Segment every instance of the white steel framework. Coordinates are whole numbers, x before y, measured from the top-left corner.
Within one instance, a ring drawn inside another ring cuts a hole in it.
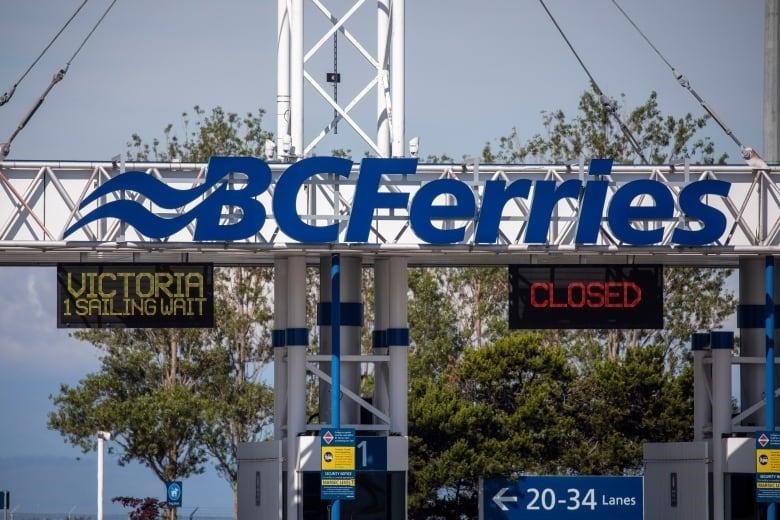
[[[312,153],[315,147],[343,121],[360,137],[372,154],[380,157],[403,156],[405,139],[404,104],[404,29],[404,0],[380,0],[376,2],[377,16],[377,41],[369,43],[361,40],[350,28],[350,23],[360,9],[367,9],[375,3],[357,0],[339,17],[321,0],[278,0],[277,51],[277,148],[279,157],[288,161],[307,156]],[[305,67],[316,54],[326,52],[326,44],[339,36],[357,51],[371,71],[370,78],[346,104],[333,97],[324,83]],[[308,127],[315,125],[319,128],[318,134],[307,140],[304,135],[304,88],[306,83],[316,92],[315,100],[326,105],[335,116],[319,125],[310,115],[305,118]],[[353,109],[372,93],[376,92],[377,108],[375,121],[364,122],[353,116]],[[305,4],[328,20],[330,27],[321,34],[316,34],[308,27],[304,32]],[[310,48],[305,49],[304,34],[317,40]]]
[[[66,229],[93,208],[123,198],[141,203],[160,216],[174,216],[190,209],[164,210],[156,207],[136,193],[114,193],[80,210],[81,201],[97,186],[120,174],[120,168],[113,162],[46,162],[0,161],[0,264],[46,264],[88,261],[207,261],[222,265],[272,263],[275,256],[295,254],[310,255],[309,263],[316,263],[315,256],[327,252],[342,252],[372,257],[379,254],[409,257],[411,264],[484,264],[556,262],[659,262],[704,265],[738,265],[738,257],[777,254],[780,247],[780,188],[777,184],[779,172],[754,171],[742,166],[617,166],[609,179],[611,194],[631,180],[650,179],[661,181],[676,195],[688,182],[703,179],[720,179],[731,183],[730,196],[707,202],[727,216],[726,230],[717,242],[709,246],[681,248],[670,243],[671,230],[684,218],[677,207],[662,241],[659,245],[637,247],[622,245],[608,230],[604,217],[597,244],[578,245],[573,242],[578,210],[577,199],[560,200],[551,221],[547,244],[527,244],[522,241],[529,213],[529,201],[519,197],[506,204],[496,244],[474,244],[474,223],[467,221],[441,222],[441,226],[465,226],[464,241],[451,245],[422,244],[409,227],[408,210],[376,211],[367,243],[351,244],[341,242],[350,214],[359,165],[355,164],[349,179],[326,174],[313,177],[300,191],[296,203],[301,218],[319,226],[337,222],[341,230],[339,243],[300,244],[281,233],[270,208],[275,184],[258,197],[268,212],[265,224],[252,238],[234,242],[197,242],[193,240],[194,222],[170,238],[154,240],[115,220],[97,221],[64,238]],[[409,193],[411,198],[424,183],[441,178],[459,179],[472,187],[479,209],[485,181],[491,180],[588,180],[580,165],[535,166],[462,164],[448,165],[419,165],[415,175],[384,177],[379,191]],[[188,189],[201,183],[205,175],[206,164],[126,163],[127,171],[143,171],[175,188]],[[275,181],[288,165],[276,163],[270,165]],[[224,180],[239,189],[244,181],[238,176]],[[222,217],[225,223],[237,217],[226,209]]]

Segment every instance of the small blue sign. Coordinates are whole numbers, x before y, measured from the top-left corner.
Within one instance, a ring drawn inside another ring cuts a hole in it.
[[[483,484],[481,504],[484,520],[524,520],[528,519],[571,520],[643,520],[643,477],[597,476],[524,476],[516,480],[502,479],[486,479]]]
[[[387,443],[388,437],[378,436],[358,436],[356,440],[356,467],[357,471],[387,471]]]
[[[183,490],[181,481],[171,481],[166,484],[166,502],[169,507],[182,507],[182,490]]]

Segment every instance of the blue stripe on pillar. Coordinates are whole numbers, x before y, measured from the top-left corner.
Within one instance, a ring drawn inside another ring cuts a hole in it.
[[[765,306],[761,304],[742,304],[737,306],[737,328],[765,328]],[[776,305],[775,308],[775,315],[780,314],[780,306]]]
[[[734,344],[734,333],[731,331],[712,331],[710,335],[711,336],[710,340],[712,349],[732,349]]]
[[[286,331],[286,342],[287,346],[308,346],[309,332],[308,328],[288,328]]]
[[[275,329],[272,333],[272,347],[276,348],[277,347],[282,347],[286,346],[286,329]]]
[[[696,350],[703,350],[709,348],[711,339],[711,334],[709,333],[698,332],[692,334],[691,339],[691,349],[695,351]]]
[[[374,330],[372,336],[372,348],[374,349],[387,347],[387,331],[383,330]]]
[[[359,302],[342,302],[340,307],[341,311],[341,326],[353,326],[357,327],[363,325],[363,304]],[[331,326],[331,302],[319,302],[317,310],[317,325],[322,326]]]
[[[409,346],[410,341],[409,330],[408,328],[390,328],[386,330],[387,338],[387,346]]]

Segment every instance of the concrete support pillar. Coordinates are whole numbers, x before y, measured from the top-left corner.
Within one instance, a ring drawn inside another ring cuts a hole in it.
[[[305,388],[306,375],[305,362],[309,332],[306,326],[306,265],[304,256],[295,256],[288,259],[287,322],[286,342],[287,346],[287,381],[288,395],[287,410],[288,414],[287,429],[287,500],[288,520],[300,519],[302,512],[302,479],[299,471],[299,435],[305,432],[306,425],[305,408],[306,399]]]
[[[374,268],[374,307],[375,317],[373,337],[373,353],[377,355],[388,355],[387,338],[387,330],[389,326],[389,292],[390,288],[389,271],[389,260],[385,258],[380,258],[375,261]],[[382,412],[389,415],[389,393],[388,384],[389,376],[387,363],[374,363],[374,385],[373,404]]]
[[[320,282],[319,291],[319,300],[317,322],[319,329],[319,354],[324,355],[332,354],[331,337],[330,310],[331,286],[331,277],[330,272],[331,262],[330,255],[320,256],[319,278]],[[331,390],[330,385],[320,381],[319,390],[319,419],[321,424],[331,424],[331,407],[330,400]],[[331,362],[319,362],[320,369],[328,375],[331,375]]]
[[[713,449],[713,520],[725,520],[726,465],[724,445],[724,439],[731,431],[731,361],[734,339],[734,334],[730,331],[713,331],[711,335],[712,363],[712,411]]]
[[[274,440],[281,440],[285,435],[283,427],[287,422],[287,369],[286,354],[287,305],[288,269],[287,259],[279,258],[274,261],[274,329],[272,333],[272,344],[274,355]]]
[[[389,279],[390,283],[389,300],[389,326],[387,332],[387,342],[390,358],[389,371],[390,408],[391,433],[407,436],[408,432],[407,416],[408,412],[408,358],[409,336],[407,307],[408,295],[408,283],[407,260],[403,258],[394,257],[389,260]]]
[[[362,261],[360,257],[341,255],[341,298],[342,302],[341,311],[341,355],[346,356],[359,356],[361,352],[361,334],[363,322],[362,283]],[[361,396],[360,386],[361,380],[360,376],[361,368],[360,363],[352,362],[344,362],[341,369],[341,383],[343,387]],[[343,424],[358,424],[360,420],[360,407],[353,399],[343,398],[341,402],[341,419]]]
[[[712,411],[711,398],[707,389],[708,374],[710,373],[709,367],[705,366],[704,361],[709,352],[710,340],[710,333],[694,333],[691,339],[691,349],[693,353],[694,363],[694,440],[699,441],[705,439],[704,429],[711,424]]]
[[[760,258],[741,258],[739,262],[739,301],[737,317],[737,321],[740,332],[741,356],[764,358],[765,354],[765,335],[764,310],[765,300],[764,259]],[[741,365],[740,389],[742,409],[747,408],[761,401],[764,396],[764,369],[761,365],[753,364]],[[743,419],[742,425],[764,425],[763,411],[760,410]]]
[[[361,354],[361,331],[363,315],[361,277],[362,262],[360,257],[341,256],[340,263],[341,293],[341,334],[340,351],[342,356]],[[330,275],[331,259],[328,255],[322,257],[320,263],[320,303],[318,307],[318,324],[320,328],[320,353],[328,355],[332,354],[331,337],[331,284]],[[342,360],[341,371],[341,386],[360,395],[360,364]],[[359,424],[360,406],[350,398],[341,398],[341,424]],[[331,386],[321,383],[319,393],[319,404],[320,422],[330,424],[332,415],[330,402]],[[321,362],[320,367],[328,375],[332,374],[330,362]]]

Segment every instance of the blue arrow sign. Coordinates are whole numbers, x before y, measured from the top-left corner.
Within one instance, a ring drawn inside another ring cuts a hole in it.
[[[166,502],[169,507],[182,507],[182,482],[178,481],[171,481],[166,484]]]
[[[643,520],[643,482],[641,477],[579,476],[526,476],[517,480],[501,479],[488,479],[483,482],[481,504],[483,520],[524,520],[528,519],[571,520]]]

